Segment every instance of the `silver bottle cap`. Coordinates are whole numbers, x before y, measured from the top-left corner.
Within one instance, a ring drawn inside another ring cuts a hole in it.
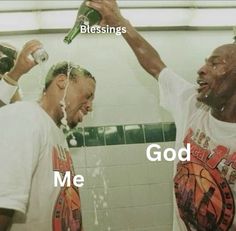
[[[36,63],[42,63],[47,61],[48,59],[48,53],[42,48],[41,48],[37,50],[33,53],[32,52],[32,57],[33,57]]]

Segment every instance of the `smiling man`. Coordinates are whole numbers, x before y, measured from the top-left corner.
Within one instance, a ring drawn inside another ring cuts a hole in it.
[[[102,17],[101,25],[106,25],[121,27],[126,27],[127,31],[123,36],[134,52],[140,63],[145,70],[158,80],[160,88],[160,104],[172,113],[177,127],[176,150],[184,146],[191,145],[191,157],[190,161],[179,162],[175,165],[174,190],[175,193],[173,231],[236,231],[235,207],[236,195],[236,151],[236,44],[226,44],[215,49],[203,66],[199,69],[197,82],[199,85],[197,92],[195,86],[189,83],[168,68],[166,66],[155,49],[146,41],[141,36],[124,17],[121,15],[115,0],[92,0],[87,2],[87,5],[97,10],[101,13]]]
[[[198,101],[205,103],[211,107],[211,114],[216,118],[223,121],[228,122],[236,123],[235,112],[236,93],[235,89],[236,83],[236,44],[227,44],[219,47],[215,49],[210,57],[205,61],[205,65],[199,69],[198,74],[199,76],[197,82],[199,84],[198,93],[197,97]]]
[[[68,187],[54,187],[54,170],[60,173],[62,179],[69,170],[72,182],[75,175],[70,154],[65,137],[60,126],[64,126],[66,130],[74,127],[83,120],[83,116],[92,110],[92,103],[95,91],[95,79],[89,72],[82,68],[66,62],[55,64],[47,74],[45,89],[42,98],[38,103],[34,102],[19,102],[5,106],[0,111],[0,180],[0,230],[21,231],[29,230],[46,231],[63,231],[67,230],[76,231],[83,231],[82,222],[80,198],[78,188],[72,184]]]

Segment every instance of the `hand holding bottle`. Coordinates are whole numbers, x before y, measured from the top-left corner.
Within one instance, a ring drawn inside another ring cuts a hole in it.
[[[42,44],[37,40],[31,40],[24,45],[22,49],[19,53],[14,66],[8,73],[8,76],[14,80],[17,81],[22,75],[26,73],[36,65],[38,64],[31,58],[30,57],[32,53],[41,48],[42,48]]]
[[[126,20],[121,14],[118,6],[116,0],[91,0],[86,2],[86,5],[96,10],[102,15],[102,19],[100,23],[101,26],[103,26],[107,25],[116,27],[124,25]]]
[[[86,4],[87,0],[84,0],[84,1],[81,5],[78,11],[75,23],[73,27],[68,33],[64,39],[64,42],[68,44],[70,44],[75,37],[79,34],[81,30],[81,26],[93,26],[100,23],[101,19],[101,17],[100,13],[92,8],[88,7]]]

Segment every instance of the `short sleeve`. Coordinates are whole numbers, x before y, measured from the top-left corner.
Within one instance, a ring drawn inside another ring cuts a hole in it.
[[[182,78],[168,68],[164,68],[161,72],[159,76],[158,83],[159,81],[160,99],[160,105],[170,112],[176,121],[178,117],[182,115],[186,110],[186,104],[189,98],[194,96],[193,95],[195,94],[196,90],[194,89],[194,85],[193,85]]]
[[[23,116],[27,111],[20,110],[19,108],[12,105],[2,107],[0,114],[0,183],[0,207],[3,208],[13,209],[25,213],[27,207],[30,190],[32,176],[38,162],[40,146],[39,132],[37,129],[36,122],[27,118],[27,116]]]

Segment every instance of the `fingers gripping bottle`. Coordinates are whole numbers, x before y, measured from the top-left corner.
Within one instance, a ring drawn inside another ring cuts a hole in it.
[[[87,0],[85,0],[81,5],[78,11],[77,16],[75,23],[73,27],[68,33],[64,39],[64,42],[68,44],[70,44],[75,37],[79,34],[81,29],[81,25],[90,26],[96,25],[97,24],[101,21],[101,17],[100,13],[92,8],[89,7],[85,4]]]

